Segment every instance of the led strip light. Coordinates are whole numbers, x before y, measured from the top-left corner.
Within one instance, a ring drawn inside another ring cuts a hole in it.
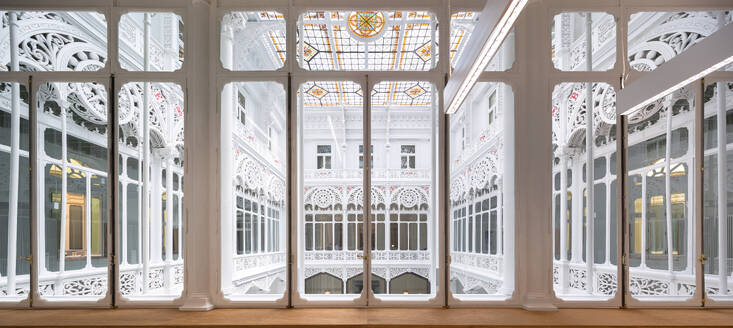
[[[467,75],[461,84],[447,109],[446,113],[451,114],[455,113],[461,105],[473,87],[479,77],[494,56],[508,34],[517,18],[527,3],[527,0],[512,0],[507,6],[503,14],[482,47],[476,61],[474,61]]]

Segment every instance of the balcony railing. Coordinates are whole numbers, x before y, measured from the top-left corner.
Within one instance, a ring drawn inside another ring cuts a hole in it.
[[[413,180],[418,179],[424,179],[426,180],[431,178],[431,169],[384,169],[376,168],[372,170],[372,179],[384,180],[399,179]],[[363,175],[363,169],[307,169],[303,171],[305,179],[361,179]]]
[[[102,267],[79,270],[67,271],[62,273],[44,272],[39,275],[39,293],[43,296],[81,296],[102,297],[108,292],[108,267]],[[150,264],[148,270],[147,288],[150,295],[167,295],[180,293],[183,287],[183,263],[181,259],[170,263],[164,263]],[[120,266],[120,290],[123,295],[134,295],[142,293],[143,285],[143,268],[141,264],[129,265]],[[16,276],[16,294],[22,296],[29,290],[29,274]],[[3,276],[0,280],[0,295],[6,295],[7,278]],[[169,278],[170,283],[166,283]]]

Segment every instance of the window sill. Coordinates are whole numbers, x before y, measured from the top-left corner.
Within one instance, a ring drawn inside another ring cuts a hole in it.
[[[635,309],[564,309],[553,312],[533,312],[517,309],[372,309],[218,309],[207,312],[181,312],[175,309],[45,310],[0,310],[0,326],[58,326],[62,327],[137,326],[197,327],[208,326],[260,326],[267,327],[312,326],[406,327],[453,326],[489,327],[493,326],[512,327],[540,326],[547,327],[657,327],[661,326],[704,327],[729,326],[733,321],[733,309]]]

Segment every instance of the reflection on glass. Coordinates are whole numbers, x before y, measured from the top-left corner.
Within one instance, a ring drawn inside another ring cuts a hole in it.
[[[694,95],[691,89],[682,88],[642,109],[628,115],[628,157],[627,164],[629,179],[627,198],[629,221],[629,287],[632,295],[642,300],[657,296],[672,296],[689,297],[694,293],[696,282],[695,278],[694,233],[694,207],[690,197],[694,183],[693,139],[690,135],[694,125],[693,101]]]
[[[44,169],[40,175],[39,197],[42,217],[39,221],[39,243],[43,257],[38,259],[40,268],[38,286],[42,299],[99,299],[107,294],[107,268],[108,260],[107,237],[108,225],[107,171],[108,167],[107,128],[107,92],[104,86],[94,83],[72,83],[58,82],[41,84],[38,96],[40,100],[38,118],[39,150],[38,167]],[[57,98],[59,94],[69,95],[64,99]]]
[[[704,128],[704,137],[705,153],[703,183],[703,252],[707,259],[704,264],[705,283],[707,295],[716,300],[733,300],[733,278],[731,274],[733,270],[733,196],[730,192],[733,188],[730,178],[733,167],[733,152],[728,147],[733,141],[733,104],[729,100],[733,92],[733,83],[726,81],[706,85],[704,100],[705,121]]]
[[[29,152],[28,91],[25,85],[17,83],[0,82],[0,204],[4,204],[0,212],[0,302],[11,301],[19,301],[26,298],[30,290],[30,262],[26,260],[31,255],[30,224],[30,187]]]

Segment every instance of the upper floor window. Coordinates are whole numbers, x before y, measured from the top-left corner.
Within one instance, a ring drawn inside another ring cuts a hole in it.
[[[246,106],[245,108],[246,102],[246,98],[240,93],[238,93],[238,118],[243,127],[244,126],[246,125]]]
[[[331,145],[317,145],[317,169],[331,169]]]
[[[415,145],[401,145],[401,169],[416,169],[415,149]]]
[[[495,119],[497,108],[497,95],[496,90],[494,90],[489,97],[489,114],[488,118],[489,122],[488,121],[489,125],[493,124],[493,123]]]
[[[362,169],[364,168],[364,160],[363,149],[363,145],[359,145],[359,168]],[[373,145],[371,145],[370,152],[370,167],[373,167]]]

